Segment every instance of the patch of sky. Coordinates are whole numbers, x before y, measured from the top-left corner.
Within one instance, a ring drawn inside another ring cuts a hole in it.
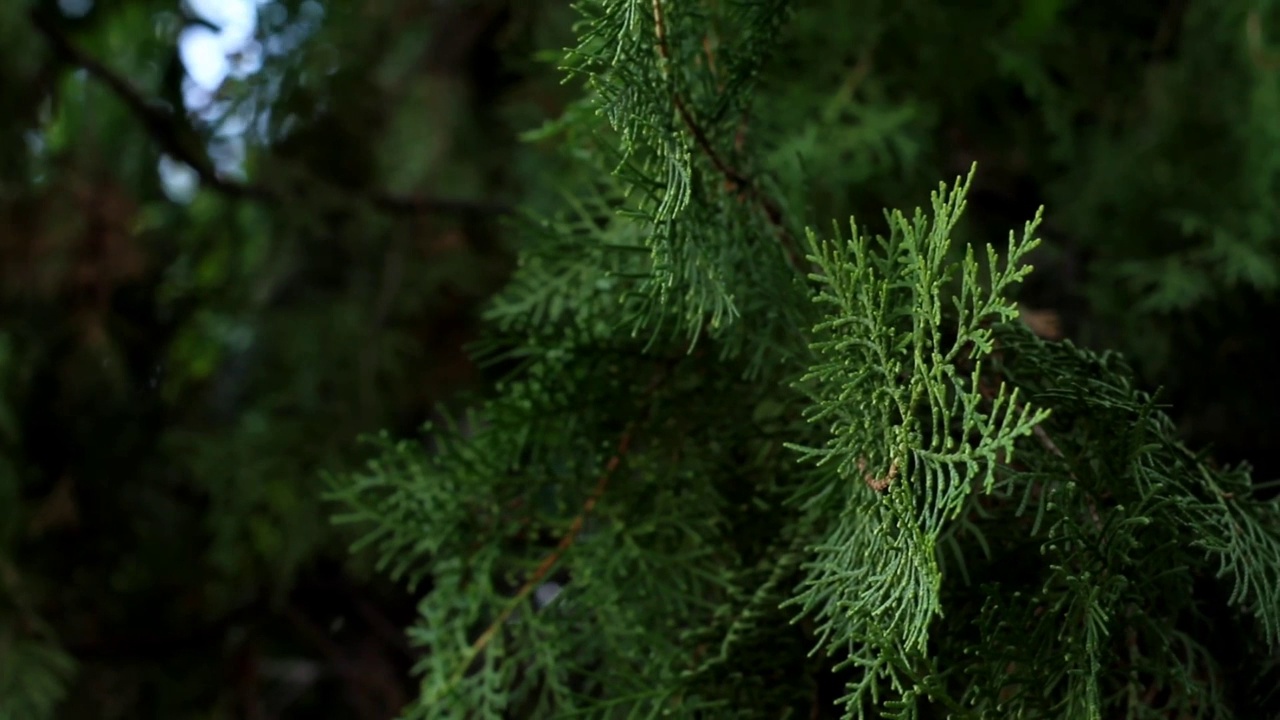
[[[178,50],[187,74],[183,84],[183,97],[187,112],[213,130],[208,153],[218,171],[228,177],[243,177],[248,145],[254,137],[264,140],[271,125],[270,111],[281,84],[278,73],[265,66],[268,56],[286,56],[299,48],[319,28],[325,14],[323,6],[314,0],[303,2],[291,19],[284,4],[275,0],[182,0],[189,15],[201,21],[186,26],[178,36]],[[199,184],[193,170],[170,158],[163,158],[157,168],[168,196],[178,202],[189,201]],[[252,89],[231,100],[221,92],[227,80],[253,80]]]

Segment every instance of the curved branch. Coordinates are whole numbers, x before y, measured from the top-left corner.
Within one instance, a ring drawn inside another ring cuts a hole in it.
[[[521,586],[507,602],[497,616],[476,639],[469,648],[448,682],[449,687],[456,686],[476,658],[480,655],[502,627],[536,589],[572,546],[585,526],[586,520],[605,493],[613,475],[630,453],[634,433],[640,422],[632,421],[626,425],[617,442],[614,452],[605,463],[594,488],[583,503],[582,509],[575,517],[555,548],[543,558]],[[649,399],[670,377],[677,359],[655,375],[641,393],[642,398]],[[696,357],[704,355],[700,350]]]
[[[47,41],[57,56],[69,64],[84,70],[88,75],[104,85],[126,105],[130,112],[140,119],[149,134],[165,153],[191,167],[204,185],[232,198],[271,203],[282,200],[281,193],[269,186],[238,181],[224,176],[206,159],[183,142],[174,108],[149,98],[129,81],[75,44],[65,35],[48,12],[31,9],[30,19],[35,28]],[[401,214],[441,213],[477,216],[510,214],[514,209],[503,203],[423,196],[408,196],[372,191],[359,198],[388,213]]]
[[[575,518],[554,549],[540,561],[536,568],[517,591],[507,602],[500,613],[475,640],[449,680],[449,685],[454,686],[459,682],[476,657],[480,654],[510,617],[537,587],[575,541],[585,525],[586,519],[605,492],[610,479],[629,451],[634,426],[628,426],[621,436],[614,454],[610,457],[593,490],[584,503],[581,511]]]
[[[769,223],[773,226],[783,250],[792,266],[803,275],[808,273],[809,269],[794,237],[786,225],[778,202],[761,190],[757,184],[729,164],[716,150],[703,128],[696,120],[673,82],[671,91],[674,108],[698,149],[704,154],[728,184],[730,190],[736,190],[755,202],[764,213]],[[667,37],[665,18],[661,0],[652,0],[657,50],[663,62],[668,65],[673,61]]]

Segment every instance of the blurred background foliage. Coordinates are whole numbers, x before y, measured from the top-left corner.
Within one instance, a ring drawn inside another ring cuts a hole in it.
[[[562,91],[546,70],[531,78],[533,47],[557,43],[565,9],[544,9],[538,2],[209,2],[84,0],[0,5],[0,446],[0,718],[391,717],[406,699],[409,654],[400,629],[413,611],[413,597],[382,584],[328,524],[322,476],[361,458],[358,435],[387,427],[411,433],[438,402],[477,377],[461,348],[472,335],[479,302],[501,282],[511,261],[500,223],[528,179],[517,130],[556,108]]]
[[[503,283],[517,243],[506,219],[514,206],[549,207],[562,179],[554,140],[522,144],[519,134],[560,113],[576,93],[537,52],[569,45],[573,14],[566,0],[245,0],[248,15],[227,14],[232,0],[43,0],[0,5],[0,718],[391,718],[412,694],[412,652],[402,638],[415,598],[382,581],[329,523],[322,474],[362,460],[358,435],[380,429],[411,435],[437,404],[485,379],[465,356],[486,297]],[[1267,0],[1146,0],[1122,4],[1064,0],[816,0],[800,6],[746,125],[788,171],[771,180],[812,225],[921,203],[936,183],[980,164],[963,234],[997,241],[1046,203],[1045,243],[1025,298],[1029,319],[1093,346],[1124,350],[1150,387],[1163,387],[1189,440],[1227,461],[1253,461],[1260,481],[1280,475],[1276,427],[1280,394],[1272,344],[1280,263],[1280,3]]]

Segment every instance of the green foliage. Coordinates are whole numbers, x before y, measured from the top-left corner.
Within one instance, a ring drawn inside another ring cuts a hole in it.
[[[794,240],[807,204],[795,187],[821,187],[824,205],[854,183],[887,174],[912,152],[910,102],[895,121],[884,113],[893,84],[883,81],[866,111],[851,88],[797,80],[832,44],[815,42],[834,5],[797,17],[794,37],[781,32],[787,3],[594,0],[580,3],[579,43],[563,56],[570,73],[587,77],[582,100],[534,138],[560,138],[566,158],[547,179],[565,190],[558,207],[540,207],[522,223],[521,265],[491,306],[481,355],[507,372],[461,421],[427,429],[424,442],[384,439],[366,471],[332,478],[341,521],[363,525],[386,570],[427,590],[410,637],[421,649],[421,695],[406,717],[655,717],[1134,718],[1258,716],[1268,657],[1280,649],[1280,502],[1258,496],[1245,468],[1223,468],[1185,447],[1167,413],[1139,385],[1121,357],[1039,338],[1021,323],[1014,292],[1029,276],[1039,215],[1000,252],[982,240],[990,216],[963,224],[975,176],[933,194],[931,212],[887,213],[888,235],[877,237],[851,222],[852,238]],[[898,16],[870,3],[866,35],[900,43],[906,64],[932,62],[992,17],[967,8],[911,3]],[[1029,3],[990,41],[1029,87],[1050,82],[1049,69],[1030,62],[1070,29],[1091,38],[1099,31],[1060,3]],[[827,151],[816,138],[852,126],[841,151],[888,147],[877,159],[844,169],[830,159],[807,178],[805,155]],[[964,78],[916,101],[941,104],[980,88],[979,79]],[[908,43],[894,33],[948,22],[946,43]],[[1045,86],[1037,97],[1046,113],[1092,97]],[[831,112],[810,116],[784,103],[824,95]],[[1087,67],[1052,68],[1087,83]],[[1050,154],[1076,152],[1063,135]],[[901,173],[886,195],[913,184]],[[954,68],[928,65],[930,81]]]
[[[853,226],[854,239],[842,245],[811,240],[820,270],[818,302],[835,307],[830,316],[815,327],[811,346],[820,359],[801,380],[812,402],[804,411],[808,421],[830,429],[832,438],[821,448],[794,446],[803,456],[834,467],[801,490],[805,524],[821,529],[823,537],[811,550],[812,568],[792,603],[819,619],[819,642],[835,655],[854,642],[865,644],[870,655],[859,653],[850,658],[865,671],[864,682],[852,690],[851,703],[860,704],[884,676],[907,701],[921,691],[913,689],[912,669],[928,665],[929,626],[942,611],[940,593],[943,577],[937,562],[938,540],[966,507],[972,489],[991,493],[998,465],[1012,460],[1015,440],[1029,435],[1049,414],[1020,406],[1017,391],[985,392],[982,364],[995,348],[990,323],[1011,321],[1018,315],[1005,293],[1030,270],[1019,261],[1035,245],[1030,224],[1021,242],[1010,241],[1004,268],[988,245],[988,290],[979,285],[978,265],[970,248],[959,273],[959,294],[950,294],[958,267],[948,264],[949,238],[962,211],[967,182],[945,195],[934,195],[932,219],[918,211],[911,222],[898,212],[890,215],[891,236],[874,243]],[[852,496],[833,490],[832,482],[856,488],[861,481],[869,488]]]
[[[219,87],[192,92],[178,39],[216,29],[195,2],[0,2],[0,565],[0,717],[388,716],[412,663],[423,683],[410,717],[1268,717],[1277,714],[1279,547],[1274,486],[1249,479],[1280,472],[1274,437],[1280,393],[1266,331],[1280,285],[1278,4],[1273,0],[1105,3],[787,0],[483,0],[461,3],[253,0],[258,24]],[[505,280],[511,245],[521,249],[513,277],[486,307],[472,366],[457,352],[489,292]],[[376,620],[421,601],[410,650]],[[926,208],[841,237],[842,219],[924,204]],[[381,608],[369,578],[374,559],[408,590]],[[1080,345],[1034,336],[1019,323],[1048,313]],[[483,372],[485,390],[433,415],[430,406]],[[326,527],[322,468],[349,528]],[[372,463],[362,470],[351,438],[380,428]],[[510,129],[551,117],[516,151]],[[925,202],[936,181],[971,171],[982,170]],[[420,440],[396,438],[430,415],[440,418]],[[517,198],[522,208],[504,227],[491,219]],[[347,539],[365,531],[359,555],[345,557]],[[841,218],[833,238],[805,231]]]
[[[778,208],[747,202],[756,212],[742,213],[742,201],[760,199],[761,189],[753,186],[735,148],[753,90],[775,34],[790,12],[789,3],[772,0],[727,3],[706,8],[681,3],[657,4],[643,0],[580,3],[579,45],[565,53],[564,63],[571,76],[588,77],[586,99],[597,114],[576,129],[610,134],[595,156],[615,165],[615,175],[629,201],[624,209],[640,223],[652,263],[638,291],[647,300],[636,326],[698,339],[705,331],[722,340],[725,352],[742,353],[751,345],[728,327],[742,327],[739,317],[759,318],[775,326],[780,305],[761,290],[785,285],[787,265],[777,262],[779,247],[773,242],[741,243],[738,238],[761,235],[761,229],[778,220]]]

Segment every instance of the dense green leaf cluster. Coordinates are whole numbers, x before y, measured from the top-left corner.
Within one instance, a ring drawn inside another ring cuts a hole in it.
[[[483,354],[509,373],[463,422],[428,429],[428,444],[389,441],[364,473],[335,478],[334,491],[395,574],[429,585],[411,636],[421,649],[422,694],[408,717],[659,717],[1136,718],[1253,716],[1263,706],[1251,684],[1280,646],[1280,503],[1258,498],[1245,470],[1221,468],[1181,444],[1174,427],[1119,357],[1037,337],[1021,324],[1013,291],[1028,276],[1039,216],[999,252],[960,227],[973,177],[934,194],[930,212],[890,213],[884,238],[852,223],[852,238],[797,240],[797,226],[813,221],[787,181],[831,189],[875,168],[803,178],[793,150],[843,113],[854,91],[836,89],[830,112],[815,119],[780,111],[781,95],[759,81],[770,64],[806,61],[816,48],[784,53],[789,3],[764,1],[586,0],[567,68],[588,78],[581,103],[538,136],[560,138],[573,169],[557,176],[564,199],[519,223],[526,243],[514,280],[492,303]],[[1013,31],[1029,46],[1046,41],[1060,4],[1039,2],[1042,18],[1026,10]],[[858,152],[910,118],[855,111]],[[950,11],[907,3],[900,12],[914,24],[948,17]],[[891,37],[898,16],[886,12],[882,32]],[[1252,659],[1243,675],[1233,651]]]

